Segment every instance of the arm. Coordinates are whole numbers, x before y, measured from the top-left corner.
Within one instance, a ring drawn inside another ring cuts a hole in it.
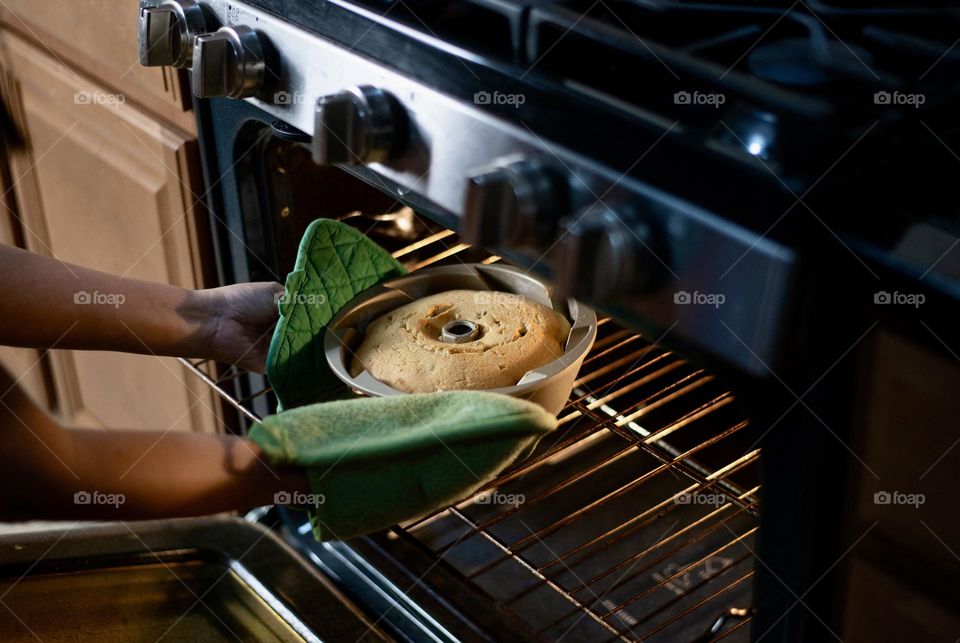
[[[51,519],[136,519],[201,515],[273,504],[276,492],[307,492],[308,484],[303,471],[271,468],[263,460],[258,446],[240,437],[151,431],[112,431],[65,429],[37,407],[0,368],[0,487],[6,492],[0,496],[0,520]],[[76,493],[123,494],[122,504],[76,504]]]
[[[284,290],[280,284],[266,282],[195,291],[164,284],[120,277],[84,268],[0,244],[0,319],[5,320],[0,329],[0,344],[40,348],[108,350],[182,357],[208,358],[262,372],[270,330],[276,319],[275,296]]]

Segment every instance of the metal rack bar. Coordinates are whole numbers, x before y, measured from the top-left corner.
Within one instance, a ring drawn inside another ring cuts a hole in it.
[[[454,234],[453,230],[443,230],[434,234],[430,235],[392,253],[391,254],[393,258],[398,259],[436,242],[446,238]]]
[[[735,625],[720,633],[711,639],[710,638],[711,643],[721,640],[733,634],[737,631],[751,622],[753,616],[747,616],[738,621]]]
[[[669,544],[687,532],[707,521],[720,515],[733,505],[725,504],[715,510],[667,537],[659,540],[644,550],[626,558],[569,590],[573,593],[580,591],[628,565],[633,565],[654,551]],[[726,517],[697,534],[693,537],[681,542],[678,546],[665,551],[658,557],[653,559],[643,566],[638,568],[632,576],[619,579],[610,589],[623,585],[634,577],[647,571],[655,565],[680,552],[687,547],[710,535],[731,520],[743,514],[748,509],[741,507],[731,515]],[[565,567],[572,569],[577,567],[597,553],[596,549],[570,563]]]
[[[226,391],[215,381],[202,371],[199,367],[203,362],[197,362],[196,365],[188,360],[183,358],[178,358],[179,361],[193,372],[198,377],[215,391],[226,402],[253,422],[258,422],[262,419],[250,411]]]
[[[508,546],[511,551],[521,551],[540,541],[615,498],[620,497],[629,491],[640,486],[651,478],[669,469],[671,464],[667,463],[647,472],[637,479],[576,510],[562,519],[521,538]],[[758,451],[754,451],[755,457],[747,462],[742,458],[718,471],[707,485],[694,483],[605,533],[591,539],[582,546],[588,547],[598,543],[610,535],[652,516],[657,517],[670,511],[677,506],[677,499],[682,496],[692,494],[711,487],[726,475],[752,463],[759,455]],[[501,557],[482,566],[466,577],[472,580],[504,562],[506,558]],[[538,571],[542,571],[561,562],[563,557],[558,556],[548,563],[540,567]]]
[[[650,637],[700,608],[716,600],[718,597],[744,582],[753,576],[754,571],[750,570],[724,587],[698,602],[694,605],[669,619],[652,630],[646,632],[638,640],[642,641]],[[616,640],[616,637],[608,640]],[[617,636],[619,637],[619,631]]]
[[[607,416],[600,416],[593,410],[587,409],[585,405],[580,404],[576,406],[595,423],[604,426],[628,439],[637,440],[638,436],[632,431],[623,429],[621,425]],[[660,444],[656,444],[646,440],[641,440],[640,443],[646,452],[662,462],[674,460],[679,454],[671,448],[662,448]],[[701,484],[705,484],[709,476],[704,476],[697,468],[689,467],[683,459],[675,464],[675,470],[685,475],[691,479]],[[742,491],[731,484],[732,489],[738,494]]]
[[[603,537],[613,535],[609,532],[601,536],[605,545],[610,545],[633,533],[643,526],[642,522],[623,531],[615,537]],[[570,557],[579,553],[590,547],[592,541],[587,541],[568,551],[558,557],[557,562],[562,562]],[[599,550],[596,549],[591,553],[580,557],[569,566],[576,566],[588,559]],[[688,452],[679,457],[682,458],[688,457]],[[744,511],[747,507],[740,507],[738,511]],[[743,493],[742,498],[747,496]],[[700,445],[694,448],[700,448]],[[758,489],[758,486],[753,489]],[[730,505],[723,505],[725,507]]]
[[[681,552],[686,548],[714,532],[733,518],[745,511],[741,509],[732,515],[727,517],[701,532],[694,537],[683,542],[672,549],[667,550],[628,576],[622,577],[609,587],[605,589],[603,593],[608,593],[627,584],[631,580],[648,571],[658,564]],[[636,555],[630,557],[586,581],[582,581],[577,585],[567,590],[574,595],[589,588],[598,581],[626,565],[640,560],[648,554],[671,542],[691,528],[702,523],[701,519],[667,538],[663,539]],[[509,605],[543,584],[538,582],[518,595],[501,604]],[[545,630],[567,618],[572,612],[568,612],[559,617],[549,625],[542,628]],[[579,561],[565,567],[572,570],[578,567]],[[703,518],[718,516],[720,509]],[[731,505],[723,505],[722,509]]]
[[[640,447],[634,442],[616,451],[602,460],[578,471],[562,481],[526,500],[523,506],[512,507],[479,524],[480,529],[485,529],[511,516],[536,504],[561,490],[634,452]],[[694,455],[699,451],[734,433],[744,427],[747,423],[742,423],[688,450],[670,462],[645,475],[652,476],[680,461],[684,460]],[[494,481],[499,485],[505,482],[504,477]],[[637,480],[637,486],[646,481],[647,477]]]
[[[272,387],[268,386],[254,393],[239,399],[238,402],[242,404],[242,403],[251,401],[272,391]]]
[[[624,329],[612,332],[609,336],[597,340],[594,345],[592,350],[598,352],[588,357],[584,362],[585,366],[604,357],[608,354],[628,344],[632,343],[641,339],[641,336]],[[608,345],[615,344],[612,346]]]
[[[481,487],[472,495],[457,502],[452,506],[456,507],[469,502],[479,494],[522,476],[540,464],[550,459],[558,456],[565,451],[579,445],[584,441],[592,438],[601,432],[598,428],[590,426],[584,431],[567,438],[556,444],[542,454],[529,458],[522,463],[508,470],[492,481]],[[447,511],[447,508],[441,508],[426,516],[404,525],[404,529],[411,530],[432,518]]]
[[[659,556],[649,561],[646,565],[639,567],[629,575],[621,578],[607,589],[609,591],[625,585],[642,574],[648,572],[656,565],[670,559],[673,555],[678,554],[688,547],[697,543],[718,530],[728,522],[743,514],[746,510],[742,508],[681,543],[672,549],[666,550]],[[687,530],[683,529],[672,536],[656,543],[638,555],[630,556],[578,586],[570,589],[575,594],[598,580],[615,572],[630,564],[640,560],[647,554],[671,542],[673,537]],[[718,515],[713,512],[704,518],[714,518]],[[690,527],[699,525],[701,521],[694,522]],[[723,505],[728,508],[731,505]]]
[[[638,382],[634,388],[648,384],[686,364],[683,360],[669,363],[661,368],[630,383]],[[666,359],[666,355],[660,355],[632,369],[607,386],[604,391],[618,391],[617,384],[624,379],[656,365],[661,359]],[[588,398],[603,399],[610,396],[614,393],[606,393],[604,397],[597,398],[595,393],[589,391],[572,400],[563,408],[565,409],[575,405],[579,402],[583,402]],[[561,424],[569,418],[579,417],[578,412],[574,411],[560,420]],[[591,402],[586,405],[590,411],[603,405]],[[662,389],[653,394],[654,396],[661,393]],[[640,404],[646,401],[642,400]]]
[[[681,577],[691,570],[703,564],[711,558],[727,550],[756,532],[758,528],[754,527],[702,557],[685,566],[670,576],[663,579],[656,585],[614,606],[603,618],[621,610],[640,599],[662,588],[668,583]],[[753,556],[748,550],[743,556],[710,578],[718,576],[736,564]],[[653,617],[652,613],[645,618]]]
[[[448,248],[442,252],[429,258],[414,264],[409,267],[409,271],[414,271],[430,265],[448,257],[455,255],[471,247],[470,244],[460,243],[452,247]]]
[[[659,442],[665,437],[695,421],[733,402],[734,399],[731,393],[725,393],[716,397],[692,411],[686,414],[676,421],[644,439],[647,444]],[[618,422],[621,426],[628,423],[621,420]]]
[[[614,634],[613,640],[631,641],[631,639],[623,638],[616,629],[597,616],[593,611],[560,587],[548,579],[544,579],[548,585],[564,598],[579,608],[605,629]],[[542,578],[541,574],[521,557],[516,555],[513,551],[488,532],[482,530],[481,534],[492,544],[518,563],[536,577]],[[470,528],[475,528],[474,523],[467,517],[455,508],[449,510]]]
[[[593,410],[604,406],[628,393],[647,384],[661,376],[672,372],[687,363],[683,361],[673,362],[649,375],[644,377],[638,378],[623,386],[616,387],[616,382],[609,387],[613,391],[586,404],[588,409]],[[704,374],[703,369],[699,369],[657,392],[659,396],[669,390],[674,389],[682,383]]]
[[[584,586],[593,584],[620,569],[641,559],[658,548],[670,543],[674,539],[706,521],[719,515],[732,505],[724,504],[717,509],[685,527],[672,535],[659,541],[645,550],[629,557],[610,567],[583,583]],[[677,553],[688,546],[695,543],[716,531],[727,522],[747,512],[747,507],[740,507],[731,515],[724,518],[713,525],[703,530],[694,537],[683,542],[677,548],[667,551],[668,556]],[[638,574],[649,570],[651,565],[666,559],[664,558],[655,559],[650,565],[636,569]],[[612,587],[628,582],[632,577],[625,577]],[[587,558],[583,557],[569,566],[574,567]],[[570,591],[579,591],[579,586]],[[759,486],[750,491],[758,491]],[[752,502],[748,507],[757,504]]]
[[[580,545],[581,550],[601,543],[614,534],[636,525],[641,527],[650,523],[646,520],[652,517],[656,519],[663,515],[672,511],[678,506],[677,499],[682,496],[693,494],[711,488],[724,477],[717,477],[706,485],[693,484],[680,491],[627,521],[615,527],[600,535],[595,537]],[[561,563],[563,558],[559,557],[540,568],[545,569]],[[752,462],[747,462],[727,472],[732,473]]]

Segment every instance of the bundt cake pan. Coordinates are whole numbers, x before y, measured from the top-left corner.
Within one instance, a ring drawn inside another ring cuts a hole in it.
[[[537,279],[517,269],[506,265],[462,264],[422,269],[411,274],[384,282],[362,293],[346,304],[328,324],[324,339],[325,356],[330,367],[339,378],[355,391],[375,396],[399,395],[404,393],[375,378],[365,370],[353,377],[350,368],[356,350],[362,341],[367,325],[395,308],[429,295],[456,289],[498,291],[520,295],[551,308],[567,317],[571,327],[562,356],[538,368],[527,371],[515,385],[487,390],[529,400],[539,404],[553,414],[558,414],[568,399],[581,364],[595,341],[597,330],[596,314],[593,310],[572,299],[558,299],[548,287]],[[468,323],[465,327],[451,326],[450,333],[471,333]]]

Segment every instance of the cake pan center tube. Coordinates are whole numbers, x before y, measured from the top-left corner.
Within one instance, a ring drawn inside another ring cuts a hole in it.
[[[458,344],[473,341],[481,335],[481,326],[475,322],[468,320],[454,320],[445,324],[441,330],[441,340],[445,343],[449,343]]]

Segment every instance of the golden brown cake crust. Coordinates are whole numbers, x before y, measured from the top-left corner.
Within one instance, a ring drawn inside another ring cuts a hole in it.
[[[564,316],[540,304],[515,294],[491,291],[452,290],[426,297],[402,306],[378,318],[367,327],[364,340],[356,352],[351,371],[354,376],[366,368],[372,376],[401,391],[415,393],[445,390],[500,388],[515,385],[525,373],[562,356],[571,325]],[[460,344],[441,342],[443,325],[455,320],[470,320],[480,325],[482,334],[478,339]]]

